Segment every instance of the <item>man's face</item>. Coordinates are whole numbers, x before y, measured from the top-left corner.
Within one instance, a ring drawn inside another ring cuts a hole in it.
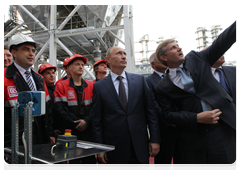
[[[70,70],[72,75],[74,74],[81,75],[84,73],[84,65],[85,65],[83,61],[79,59],[80,60],[75,60],[69,67]]]
[[[43,72],[42,76],[44,77],[45,82],[47,86],[51,86],[54,85],[55,81],[56,81],[56,77],[55,70],[53,69],[47,69]]]
[[[10,53],[8,49],[4,49],[4,67],[6,67],[12,64],[12,62],[13,58],[11,53]]]
[[[95,70],[99,73],[105,73],[106,75],[107,71],[107,65],[104,63],[100,63],[98,66],[97,70]]]
[[[35,47],[31,45],[26,45],[24,44],[20,46],[17,51],[15,50],[11,50],[13,55],[15,58],[15,62],[22,67],[27,70],[28,69],[34,64],[35,56]]]
[[[117,68],[123,68],[123,69],[127,66],[127,62],[126,53],[122,48],[115,46],[117,47],[113,47],[112,49],[111,56],[107,56],[106,59],[110,65],[111,69],[114,68],[112,69]]]
[[[160,58],[163,57],[163,60],[167,62],[168,67],[173,68],[177,68],[180,64],[181,66],[182,62],[186,59],[185,58],[183,54],[182,50],[178,45],[176,42],[170,42],[172,43],[168,43],[166,47],[167,47],[166,52],[167,56],[162,55]]]

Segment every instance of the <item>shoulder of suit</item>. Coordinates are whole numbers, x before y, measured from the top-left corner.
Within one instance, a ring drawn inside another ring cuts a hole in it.
[[[41,77],[42,78],[44,78],[42,75],[37,72],[35,72],[35,71],[31,69],[31,73]]]
[[[229,69],[236,70],[236,67],[232,66],[222,66],[223,69]]]

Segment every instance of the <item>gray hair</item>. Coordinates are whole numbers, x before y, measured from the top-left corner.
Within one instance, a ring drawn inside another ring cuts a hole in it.
[[[151,65],[152,62],[155,63],[155,52],[150,56],[149,61]]]
[[[112,52],[112,48],[114,47],[112,47],[108,49],[106,55],[107,56],[109,56],[110,57]]]

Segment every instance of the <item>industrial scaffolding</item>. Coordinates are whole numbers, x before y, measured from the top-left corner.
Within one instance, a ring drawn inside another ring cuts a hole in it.
[[[9,38],[16,33],[21,32],[30,36],[41,45],[37,50],[34,67],[36,72],[40,64],[47,62],[58,68],[58,79],[65,75],[64,74],[62,63],[65,58],[77,53],[87,57],[88,61],[84,76],[91,80],[95,79],[95,78],[91,71],[95,61],[99,59],[105,59],[107,50],[111,47],[118,45],[119,42],[125,45],[125,50],[127,54],[128,64],[125,71],[135,73],[135,62],[133,36],[133,11],[132,6],[124,5],[10,5],[11,13],[15,18],[6,22],[6,27],[4,23],[4,44],[8,44],[8,38]],[[17,21],[16,9],[21,16],[23,20],[22,22]],[[120,40],[124,32],[124,41]]]

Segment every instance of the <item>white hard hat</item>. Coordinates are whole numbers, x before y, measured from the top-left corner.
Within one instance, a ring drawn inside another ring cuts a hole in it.
[[[11,37],[9,41],[9,49],[11,52],[11,46],[14,45],[23,44],[21,43],[29,42],[33,43],[37,46],[35,47],[38,48],[40,44],[37,43],[30,37],[21,33],[20,33],[18,34],[17,34]]]

